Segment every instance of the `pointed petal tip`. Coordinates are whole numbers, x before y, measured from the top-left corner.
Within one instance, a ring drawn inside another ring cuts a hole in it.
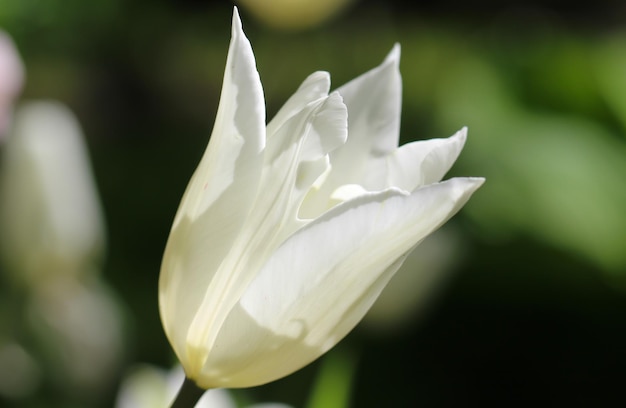
[[[322,81],[322,80],[330,82],[330,73],[327,71],[316,71],[309,75],[309,77],[305,80],[308,81]]]
[[[243,34],[242,23],[239,14],[238,9],[235,5],[233,9],[232,26],[232,36],[234,37],[239,33]]]
[[[450,139],[454,141],[458,141],[458,143],[463,147],[467,139],[468,128],[465,126],[459,130],[453,135],[448,139]]]
[[[486,180],[484,177],[466,177],[468,178],[464,178],[468,185],[468,188],[470,195],[483,185]]]
[[[469,180],[476,184],[479,187],[487,180],[483,177],[469,177]]]
[[[457,209],[455,212],[459,210],[482,185],[484,183],[485,179],[481,177],[455,177],[430,186],[447,186],[450,196],[453,201],[457,203]]]
[[[391,50],[387,55],[385,59],[383,64],[399,64],[400,57],[401,53],[401,47],[399,43],[395,43]]]

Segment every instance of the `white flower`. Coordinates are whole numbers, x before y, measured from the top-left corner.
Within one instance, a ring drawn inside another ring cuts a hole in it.
[[[167,408],[175,398],[176,393],[185,378],[182,368],[177,367],[169,371],[166,371],[150,365],[141,365],[136,367],[124,378],[116,399],[115,408]],[[195,408],[237,408],[236,403],[225,389],[216,389],[206,392],[199,400]],[[287,405],[278,403],[264,403],[247,406],[250,408],[291,408]]]
[[[34,394],[41,382],[42,378],[42,371],[39,364],[27,350],[17,343],[7,339],[6,333],[0,341],[0,396],[9,399],[19,399]]]
[[[179,366],[169,372],[150,365],[141,365],[134,368],[131,373],[124,378],[116,399],[115,408],[165,408],[170,406],[176,395],[177,391],[184,379],[184,374]],[[212,390],[203,395],[196,406],[200,408],[236,408],[236,405],[225,390]]]
[[[484,180],[479,178],[459,178],[438,182],[456,160],[465,140],[465,129],[450,138],[415,142],[398,148],[401,82],[398,70],[399,46],[395,47],[382,65],[329,94],[329,74],[320,71],[309,76],[266,128],[263,92],[252,52],[235,9],[231,41],[220,102],[210,143],[186,190],[176,216],[165,251],[160,278],[159,298],[161,317],[167,335],[188,377],[204,388],[255,386],[286,376],[314,360],[341,340],[360,320],[413,247],[457,212]]]
[[[0,29],[0,142],[3,138],[9,126],[13,102],[21,90],[24,80],[24,69],[22,61],[10,36]]]
[[[125,337],[123,312],[115,296],[104,282],[96,278],[81,280],[56,276],[45,279],[27,299],[25,310],[27,332],[36,345],[41,346],[38,355],[50,371],[55,373],[53,380],[56,386],[76,395],[87,395],[94,400],[98,400],[114,381],[124,358]]]
[[[12,277],[18,282],[36,286],[50,276],[83,276],[98,268],[105,242],[104,221],[87,151],[80,127],[71,111],[58,102],[37,101],[25,104],[17,110],[12,131],[4,148],[0,184],[0,252]]]
[[[312,27],[321,24],[345,9],[345,8],[355,0],[243,0],[239,0],[238,4],[245,8],[261,21],[275,28],[288,29],[303,29]]]

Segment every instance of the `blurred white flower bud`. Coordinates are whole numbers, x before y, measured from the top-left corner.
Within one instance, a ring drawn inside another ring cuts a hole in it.
[[[146,364],[142,364],[132,369],[122,382],[116,401],[115,408],[167,408],[171,403],[185,376],[181,366],[177,366],[173,369],[168,371]],[[211,389],[205,393],[196,405],[196,408],[238,408],[226,389]],[[277,403],[254,404],[247,408],[291,408],[286,405]]]
[[[331,18],[340,12],[354,0],[240,0],[235,2],[245,8],[262,22],[275,28],[284,29],[306,29],[322,23]]]
[[[22,87],[24,79],[24,70],[22,62],[14,44],[11,38],[4,32],[0,29],[0,141],[5,135],[10,123],[13,101],[19,93]]]
[[[37,347],[39,360],[49,371],[54,373],[55,386],[80,399],[96,400],[105,392],[109,391],[118,375],[124,353],[123,315],[117,300],[109,288],[94,278],[83,283],[75,279],[61,277],[55,280],[39,286],[31,295],[26,311],[28,330]]]
[[[169,372],[154,366],[146,365],[140,365],[133,369],[124,380],[118,393],[115,408],[167,408],[173,400],[178,388],[184,379],[183,369],[179,366]],[[220,408],[236,408],[236,405],[225,390],[213,390],[206,392],[196,406],[199,408],[203,407]]]
[[[98,268],[105,241],[103,218],[82,133],[78,124],[72,113],[63,105],[53,102],[33,102],[20,107],[16,113],[13,128],[4,150],[3,165],[0,174],[0,253],[12,278],[29,286],[40,284],[46,278],[54,278],[59,275],[80,276]]]
[[[18,399],[33,393],[40,383],[41,377],[41,370],[37,363],[28,352],[22,348],[19,344],[12,342],[0,343],[0,396],[11,399]]]

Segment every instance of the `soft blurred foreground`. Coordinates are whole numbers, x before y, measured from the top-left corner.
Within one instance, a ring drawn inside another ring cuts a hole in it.
[[[449,7],[455,2],[419,7],[400,1],[347,1],[318,12],[319,19],[284,18],[250,0],[239,4],[244,27],[254,49],[271,116],[306,76],[316,70],[329,70],[336,86],[379,64],[396,41],[402,45],[401,71],[404,83],[402,142],[450,135],[468,125],[469,139],[451,175],[485,176],[488,181],[453,221],[418,247],[359,328],[320,361],[283,380],[254,389],[229,391],[226,406],[249,406],[255,402],[278,401],[296,407],[422,407],[563,405],[604,407],[619,399],[626,374],[626,40],[624,10],[599,1],[592,9],[558,9],[548,2],[522,6]],[[0,7],[0,27],[9,34],[0,36],[0,283],[0,407],[123,407],[123,395],[132,395],[160,408],[167,393],[168,372],[176,363],[161,328],[157,305],[157,282],[163,248],[181,195],[206,145],[218,101],[230,32],[232,2],[110,0],[29,2],[5,0]],[[19,55],[4,51],[14,43]]]

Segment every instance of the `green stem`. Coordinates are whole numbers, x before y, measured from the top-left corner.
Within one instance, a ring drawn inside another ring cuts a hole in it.
[[[307,405],[307,408],[346,408],[350,406],[351,387],[356,370],[357,362],[357,358],[354,352],[348,348],[339,346],[324,356],[317,379]]]
[[[197,403],[202,396],[206,390],[201,388],[196,385],[194,381],[186,377],[175,399],[170,408],[191,408],[195,407]]]

